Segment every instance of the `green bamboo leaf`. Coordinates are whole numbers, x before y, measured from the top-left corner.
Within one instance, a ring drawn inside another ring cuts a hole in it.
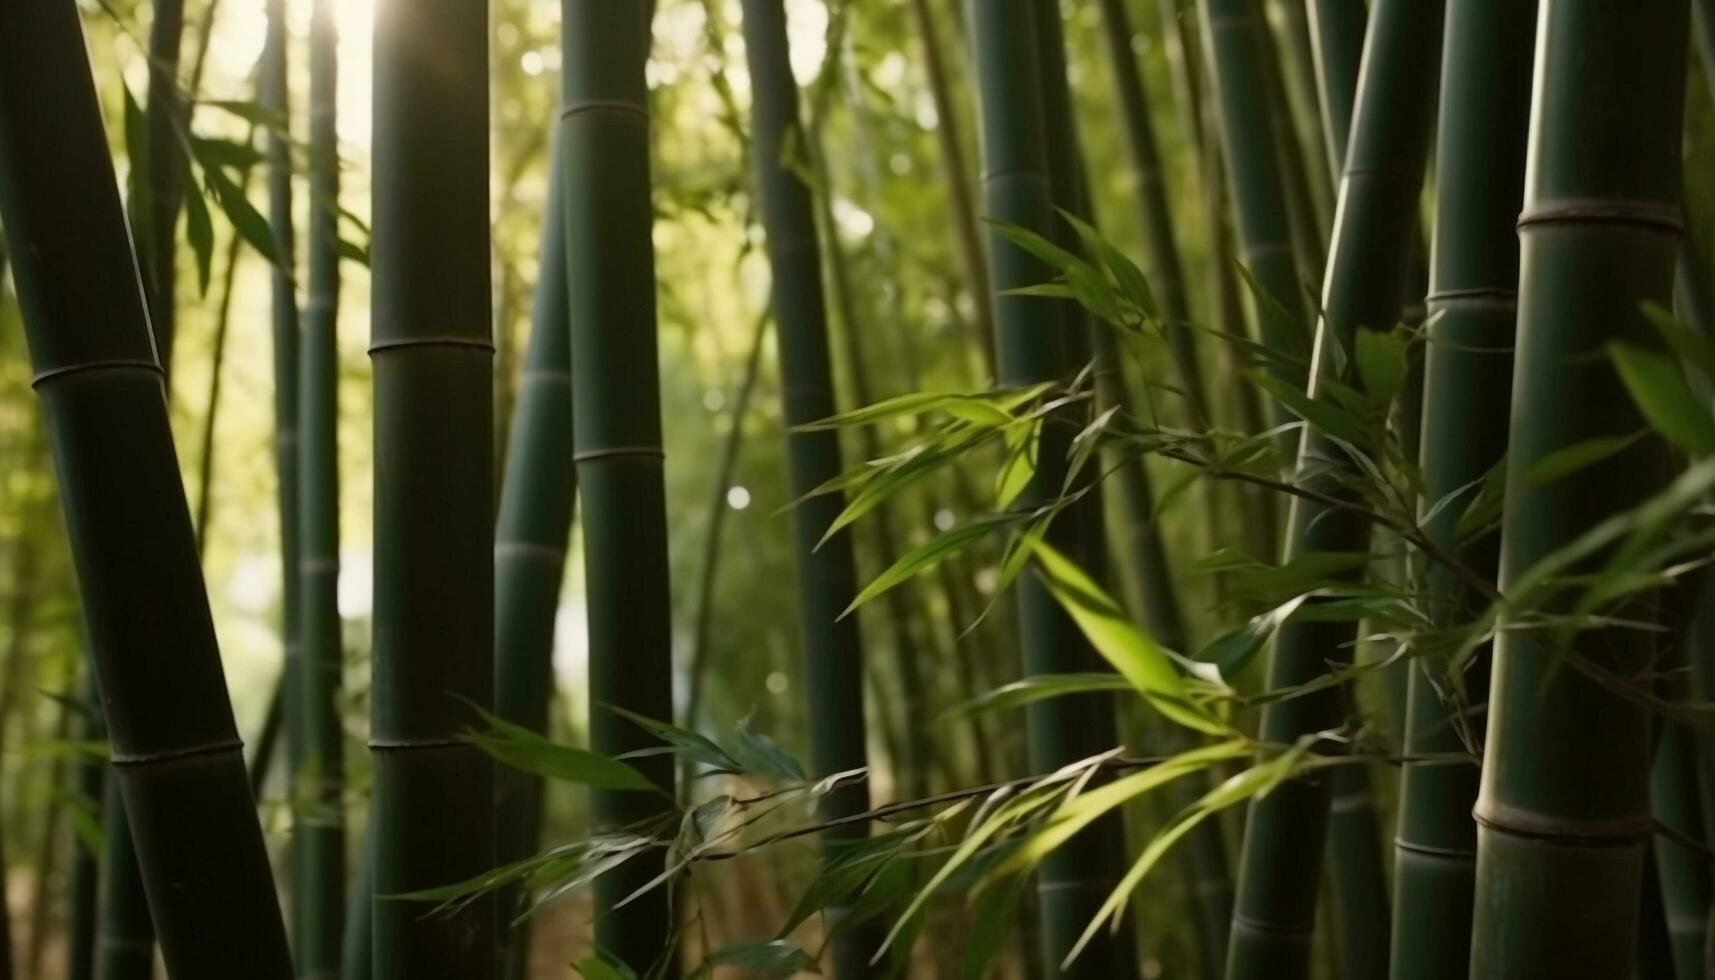
[[[197,106],[206,106],[221,110],[256,126],[282,131],[286,130],[288,120],[283,112],[254,101],[226,100],[204,100],[198,102]]]
[[[1034,476],[1037,468],[1042,422],[1037,420],[1007,430],[1003,433],[1007,454],[996,478],[995,495],[995,510],[1004,512],[1028,487]]]
[[[465,738],[496,760],[517,769],[559,781],[614,791],[656,791],[654,784],[639,771],[623,762],[589,751],[558,745],[542,738],[528,740],[471,733]]]
[[[1150,319],[1158,319],[1159,311],[1154,295],[1147,278],[1138,266],[1091,225],[1062,208],[1059,212],[1074,228],[1088,251],[1098,257],[1112,275],[1127,299]]]
[[[727,966],[741,969],[745,975],[763,978],[789,977],[800,972],[815,970],[815,961],[798,946],[782,940],[758,941],[743,941],[726,946],[711,953],[707,961],[692,974],[692,978],[710,976],[716,966]]]
[[[1115,780],[1067,799],[1057,808],[1043,827],[1027,837],[1022,845],[994,873],[1004,876],[1027,873],[1046,857],[1105,814],[1135,798],[1179,778],[1217,763],[1246,756],[1251,752],[1243,738],[1189,750],[1149,768]]]
[[[1632,398],[1651,426],[1680,448],[1695,455],[1706,455],[1715,451],[1715,421],[1706,405],[1694,394],[1676,364],[1664,356],[1629,344],[1616,342],[1608,345],[1607,350]]]
[[[1263,388],[1292,412],[1326,434],[1355,445],[1362,445],[1368,438],[1362,419],[1327,401],[1313,399],[1296,386],[1270,374],[1258,372],[1251,375],[1254,382]]]
[[[1707,381],[1715,381],[1715,342],[1682,323],[1668,310],[1655,302],[1645,302],[1643,306],[1644,315],[1674,350]]]
[[[745,772],[762,775],[791,782],[804,782],[809,778],[802,764],[770,737],[753,729],[751,716],[746,716],[739,724],[734,733],[731,754]]]
[[[251,247],[271,263],[280,266],[277,248],[268,221],[251,203],[241,188],[218,167],[204,170],[205,181],[216,202],[240,237]]]
[[[1093,268],[1081,258],[1031,230],[1015,224],[990,220],[989,225],[1002,237],[1034,256],[1055,271],[1063,275],[1070,273],[1074,269],[1084,269],[1094,274]]]
[[[615,960],[597,956],[589,957],[572,964],[574,970],[585,980],[637,980],[637,974],[627,965]]]
[[[947,718],[966,716],[979,713],[1011,710],[1044,700],[1076,694],[1132,690],[1130,683],[1118,674],[1105,673],[1071,673],[1040,675],[1009,683],[947,711]]]
[[[211,218],[203,192],[200,188],[193,186],[188,188],[184,196],[187,239],[195,256],[199,291],[199,296],[206,297],[211,278],[214,243],[214,232]]]
[[[979,898],[969,926],[963,963],[963,977],[967,980],[982,980],[989,975],[989,970],[1014,921],[1019,903],[1030,882],[1028,878],[1018,877],[985,892]]]
[[[154,266],[152,249],[155,238],[153,227],[153,204],[154,182],[152,178],[149,128],[145,112],[127,85],[121,85],[124,104],[123,127],[129,171],[127,181],[127,207],[133,247],[138,254],[139,266],[146,271]]]
[[[1374,405],[1390,405],[1404,387],[1409,368],[1406,339],[1397,331],[1381,331],[1364,329],[1358,331],[1355,344],[1355,357],[1359,378],[1363,384],[1365,394]]]
[[[1203,822],[1221,811],[1258,796],[1264,795],[1283,782],[1316,767],[1317,761],[1307,758],[1309,743],[1302,743],[1277,757],[1231,777],[1184,811],[1153,838],[1106,900],[1064,960],[1063,967],[1074,961],[1104,924],[1115,919],[1123,911],[1135,889],[1177,842]]]
[[[1214,665],[1224,677],[1232,677],[1242,670],[1280,628],[1308,599],[1308,595],[1299,595],[1269,611],[1254,617],[1242,626],[1223,635],[1205,646],[1196,656],[1196,660]]]
[[[223,138],[191,136],[190,141],[192,159],[203,169],[226,167],[242,171],[261,164],[265,156],[250,142]]]
[[[1017,518],[1000,517],[980,519],[937,535],[929,541],[908,551],[874,579],[863,589],[842,614],[842,619],[873,599],[925,571],[960,553],[977,541],[1015,522]]]
[[[716,770],[736,772],[743,768],[728,752],[713,741],[698,733],[667,723],[654,720],[615,705],[607,705],[606,709],[636,725],[666,744],[660,750],[643,750],[644,752],[665,751],[678,755],[690,761],[710,766]],[[629,753],[621,758],[637,757],[640,753]]]
[[[1187,686],[1167,653],[1128,619],[1118,604],[1068,558],[1043,541],[1034,545],[1034,554],[1043,571],[1043,580],[1052,595],[1064,607],[1093,646],[1145,699],[1165,716],[1182,725],[1207,734],[1228,735],[1228,727],[1189,700]]]

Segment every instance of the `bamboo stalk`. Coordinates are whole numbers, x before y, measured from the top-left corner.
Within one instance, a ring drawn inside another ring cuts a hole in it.
[[[810,187],[788,162],[788,140],[803,139],[782,0],[744,0],[743,26],[753,94],[752,158],[772,272],[772,299],[777,331],[791,495],[802,500],[794,507],[795,555],[799,571],[799,614],[804,650],[812,771],[821,774],[866,767],[866,743],[862,692],[863,650],[856,617],[842,615],[858,592],[853,534],[823,535],[845,507],[843,494],[808,496],[843,470],[837,430],[796,431],[792,429],[836,414],[820,253]],[[871,930],[843,930],[834,934],[833,960],[838,977],[876,975],[881,968],[869,964],[879,945]],[[867,784],[860,782],[822,798],[823,818],[837,819],[869,809]],[[855,822],[823,838],[828,858],[869,834],[866,826]],[[825,911],[836,929],[848,909],[836,905]]]
[[[1515,222],[1522,198],[1531,86],[1528,53],[1534,40],[1536,0],[1448,0],[1437,158],[1438,190],[1431,270],[1420,459],[1425,533],[1446,548],[1458,548],[1459,503],[1429,511],[1451,493],[1464,496],[1506,453],[1519,261]],[[1468,972],[1477,828],[1469,815],[1478,795],[1478,767],[1407,762],[1402,766],[1395,857],[1396,932],[1389,969],[1392,980],[1456,980]],[[1404,749],[1407,757],[1472,751],[1489,678],[1486,652],[1462,678],[1445,677],[1446,650],[1430,650],[1411,663]],[[1449,626],[1479,612],[1484,600],[1439,564],[1430,566],[1426,609],[1440,625]],[[1494,576],[1499,560],[1498,535],[1461,548],[1463,560],[1482,575]]]
[[[1323,129],[1330,172],[1338,176],[1343,170],[1368,19],[1368,11],[1364,0],[1304,0],[1309,16],[1318,102],[1324,122]]]
[[[1236,223],[1239,259],[1272,304],[1251,299],[1251,318],[1261,342],[1277,353],[1304,359],[1307,364],[1310,351],[1306,310],[1292,236],[1266,85],[1264,25],[1255,0],[1199,0],[1200,25],[1218,110],[1216,114]],[[1268,369],[1283,381],[1302,388],[1308,376],[1303,366],[1278,362]],[[1273,405],[1276,425],[1292,418],[1282,405]]]
[[[660,720],[671,717],[671,619],[662,457],[646,77],[649,25],[641,6],[607,0],[563,0],[563,20],[567,103],[562,112],[571,325],[576,461],[582,503],[590,657],[591,746],[612,756],[653,745],[646,733],[606,709],[609,704]],[[677,974],[670,950],[674,929],[667,890],[657,887],[621,908],[614,907],[661,872],[662,856],[657,852],[635,858],[596,882],[597,945],[641,973],[658,966],[669,977]],[[650,793],[592,792],[592,822],[597,828],[612,829],[659,818],[670,810],[667,800]],[[667,796],[674,791],[674,764],[666,755],[635,762]]]
[[[494,811],[492,762],[462,737],[493,702],[493,647],[492,342],[490,333],[487,3],[480,0],[387,0],[378,6],[375,33],[375,95],[372,358],[375,408],[376,577],[371,748],[374,770],[374,852],[373,973],[382,980],[436,976],[491,977],[495,970],[496,918],[491,895],[443,916],[393,896],[466,880],[495,865]]]
[[[1659,350],[1663,342],[1640,313],[1640,303],[1668,301],[1679,240],[1680,152],[1688,4],[1682,0],[1624,7],[1595,0],[1554,0],[1541,6],[1521,243],[1519,319],[1500,580],[1503,592],[1530,566],[1601,520],[1641,502],[1667,482],[1669,461],[1661,440],[1648,439],[1567,479],[1531,485],[1522,477],[1545,455],[1595,436],[1635,433],[1645,427],[1602,348],[1616,339]],[[1575,979],[1629,975],[1636,957],[1639,891],[1651,827],[1648,802],[1649,718],[1645,710],[1578,672],[1556,670],[1558,641],[1539,629],[1503,630],[1495,646],[1485,769],[1475,814],[1479,825],[1472,975],[1482,980],[1530,973]],[[1646,667],[1654,648],[1652,633],[1624,628],[1582,633],[1571,641],[1577,654],[1623,674]],[[1645,598],[1630,616],[1649,616],[1651,603]]]
[[[32,363],[49,427],[117,771],[168,967],[179,980],[231,977],[283,978],[291,974],[284,934],[225,687],[166,410],[161,371],[155,357],[75,4],[56,2],[0,5],[0,214],[11,240]],[[126,493],[111,492],[114,473],[124,474]]]
[[[1326,398],[1325,381],[1352,377],[1350,362],[1339,364],[1332,351],[1352,351],[1359,329],[1389,330],[1397,324],[1404,304],[1411,241],[1433,117],[1443,15],[1442,3],[1419,0],[1379,0],[1373,11],[1349,152],[1341,185],[1339,214],[1322,299],[1323,309],[1309,391],[1311,398]],[[1229,980],[1307,976],[1316,892],[1329,811],[1330,778],[1317,776],[1290,783],[1251,804],[1241,859],[1228,971]],[[1350,656],[1354,624],[1295,621],[1280,629],[1269,660],[1267,688],[1281,689],[1311,681]],[[1286,555],[1362,551],[1367,545],[1367,529],[1348,512],[1299,496],[1293,501]],[[1269,706],[1263,713],[1259,735],[1268,742],[1289,743],[1301,736],[1338,727],[1344,714],[1341,693],[1331,689]],[[1307,429],[1300,449],[1298,481],[1340,493],[1330,468],[1352,465],[1322,430]],[[1379,916],[1358,928],[1386,929],[1384,897]],[[1368,865],[1360,863],[1341,869],[1361,871]]]
[[[562,185],[565,179],[556,146],[532,308],[532,320],[507,451],[495,543],[495,712],[504,720],[546,733],[554,681],[553,664],[554,632],[575,505],[576,479],[573,467],[571,370]],[[541,816],[541,780],[520,770],[504,769],[496,773],[499,862],[505,864],[524,859],[536,850]],[[501,893],[497,903],[503,919],[498,953],[504,971],[516,970],[528,956],[530,921],[512,921],[528,896],[517,890]]]
[[[66,980],[93,980],[95,972],[100,884],[100,865],[97,855],[83,836],[77,835],[74,843],[71,878],[68,890],[68,922],[66,932]],[[80,754],[77,767],[77,794],[83,806],[98,820],[103,812],[107,786],[105,761],[92,754]],[[101,721],[101,703],[91,672],[85,668],[87,697],[81,706],[83,718],[80,737],[84,742],[93,744],[105,741],[106,733]]]
[[[184,134],[188,118],[179,79],[184,21],[183,0],[156,0],[151,5],[151,21],[148,46],[149,80],[145,109],[150,196],[147,219],[134,214],[133,241],[141,243],[145,293],[162,370],[170,370],[176,330],[177,222],[183,199],[186,174]]]
[[[346,878],[346,837],[344,807],[344,733],[340,709],[343,662],[342,626],[338,606],[339,554],[338,384],[339,370],[337,323],[340,290],[338,137],[337,130],[337,29],[329,0],[317,0],[312,9],[310,48],[310,132],[307,294],[296,351],[298,383],[296,428],[300,435],[296,498],[298,542],[297,591],[298,636],[301,647],[295,720],[302,730],[302,754],[292,795],[301,815],[294,823],[294,849],[301,851],[299,869],[305,910],[295,948],[299,977],[313,980],[336,977],[340,966]]]

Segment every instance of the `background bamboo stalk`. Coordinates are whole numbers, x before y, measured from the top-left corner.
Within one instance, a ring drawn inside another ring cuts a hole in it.
[[[295,949],[299,977],[314,980],[336,977],[340,966],[346,882],[346,835],[344,805],[344,734],[340,710],[344,643],[338,601],[340,557],[338,406],[339,362],[337,328],[340,290],[339,159],[336,107],[338,39],[330,0],[317,0],[312,9],[310,45],[310,132],[307,294],[296,352],[299,385],[297,430],[301,435],[297,493],[299,642],[302,648],[296,706],[303,735],[301,767],[295,774],[293,797],[299,809],[292,845],[300,850],[304,914]]]
[[[538,732],[546,732],[555,680],[553,670],[554,632],[575,506],[576,478],[573,466],[571,370],[563,196],[564,173],[556,146],[547,208],[543,218],[539,270],[533,298],[530,333],[508,447],[495,540],[495,704],[498,717]],[[539,834],[542,786],[540,778],[519,770],[496,771],[498,861],[504,865],[534,854]],[[528,959],[530,922],[515,920],[529,896],[515,889],[499,894],[501,968],[507,976],[517,976]]]

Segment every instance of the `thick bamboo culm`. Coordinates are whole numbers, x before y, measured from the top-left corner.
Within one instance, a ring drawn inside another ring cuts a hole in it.
[[[1531,88],[1530,63],[1537,7],[1535,0],[1448,0],[1437,156],[1437,201],[1426,331],[1424,413],[1420,454],[1425,532],[1441,547],[1458,548],[1455,531],[1463,506],[1432,507],[1450,494],[1464,494],[1500,460],[1506,448],[1518,275],[1517,216],[1522,198]],[[1390,961],[1391,980],[1456,980],[1468,972],[1477,828],[1471,817],[1479,780],[1478,766],[1406,763],[1401,770],[1398,825],[1395,840],[1395,934]],[[1448,650],[1431,650],[1411,665],[1404,751],[1408,757],[1477,751],[1488,678],[1488,658],[1481,655],[1457,684],[1443,675]],[[1443,625],[1480,613],[1486,600],[1442,565],[1427,568],[1428,610]],[[1500,561],[1498,534],[1467,545],[1460,555],[1468,567],[1492,578]]]
[[[177,980],[253,977],[279,980],[292,975],[286,940],[224,680],[167,414],[164,390],[74,2],[0,4],[0,216],[10,243],[36,385],[49,428],[114,762],[146,888],[153,896],[162,954]],[[123,474],[127,493],[112,493],[113,474]]]
[[[560,133],[564,187],[577,475],[581,500],[589,638],[590,743],[594,750],[612,756],[656,745],[651,736],[607,708],[613,705],[654,719],[671,719],[671,619],[658,363],[649,145],[649,107],[645,73],[649,35],[646,5],[597,0],[562,0],[566,97]],[[641,973],[660,967],[654,976],[676,976],[670,950],[674,931],[668,891],[661,887],[614,908],[661,872],[663,856],[653,851],[598,879],[595,891],[597,945]],[[598,791],[591,794],[593,824],[601,830],[660,819],[671,810],[667,800],[652,793]],[[634,762],[667,795],[674,790],[675,767],[670,756],[660,755]]]
[[[374,767],[373,965],[379,980],[432,976],[489,977],[495,973],[495,910],[490,896],[443,916],[423,904],[391,897],[466,880],[495,866],[494,811],[492,762],[462,736],[482,724],[474,709],[490,709],[494,682],[493,641],[492,355],[489,300],[488,13],[484,0],[384,0],[377,8],[374,60],[373,362],[375,413],[375,594],[371,751]]]
[[[1323,381],[1352,379],[1350,360],[1334,351],[1352,351],[1359,329],[1386,331],[1396,327],[1403,308],[1410,252],[1434,112],[1443,12],[1441,3],[1422,0],[1379,0],[1372,12],[1333,241],[1322,299],[1323,313],[1309,389],[1311,398],[1325,397]],[[1230,980],[1302,978],[1308,975],[1316,898],[1329,811],[1330,777],[1322,775],[1290,783],[1251,803],[1240,864],[1228,973]],[[1312,681],[1349,655],[1357,631],[1350,622],[1297,621],[1281,628],[1269,658],[1267,688],[1282,689]],[[1320,552],[1359,552],[1367,548],[1367,527],[1352,515],[1302,497],[1293,499],[1287,557]],[[1332,689],[1267,706],[1259,730],[1264,740],[1285,745],[1306,734],[1338,727],[1345,712],[1340,692]],[[1351,465],[1341,448],[1318,429],[1307,429],[1299,455],[1299,480],[1327,492],[1342,493],[1330,469]]]
[[[1651,437],[1566,479],[1532,483],[1523,478],[1547,455],[1595,437],[1627,435],[1647,429],[1603,349],[1614,341],[1660,350],[1664,342],[1640,311],[1643,301],[1669,302],[1680,239],[1681,139],[1689,7],[1684,0],[1635,5],[1593,0],[1551,0],[1541,6],[1521,236],[1518,331],[1508,455],[1500,582],[1504,592],[1532,565],[1604,519],[1638,504],[1665,484],[1671,469],[1662,441]],[[1475,814],[1479,827],[1471,976],[1484,980],[1531,975],[1577,980],[1629,976],[1635,965],[1641,882],[1652,827],[1647,786],[1651,740],[1649,711],[1577,670],[1560,669],[1566,653],[1627,677],[1650,668],[1655,642],[1651,632],[1621,627],[1578,633],[1567,652],[1552,629],[1503,629],[1495,646],[1484,772]],[[1653,602],[1641,596],[1625,617],[1649,619]]]

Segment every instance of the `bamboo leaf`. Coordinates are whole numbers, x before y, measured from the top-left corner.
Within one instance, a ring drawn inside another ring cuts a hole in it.
[[[873,599],[925,571],[960,553],[975,542],[1015,522],[1016,518],[1001,517],[980,519],[937,535],[929,541],[908,551],[868,584],[841,614],[842,619]]]
[[[1674,350],[1707,381],[1715,381],[1715,342],[1682,323],[1663,307],[1653,302],[1647,302],[1642,306],[1645,316]]]
[[[1358,331],[1355,343],[1355,357],[1359,378],[1362,382],[1365,393],[1373,405],[1390,406],[1404,386],[1409,368],[1405,337],[1396,331],[1381,331],[1364,329]]]
[[[184,195],[187,239],[194,253],[198,280],[199,296],[206,297],[211,279],[214,236],[212,221],[203,192],[199,187],[191,186]]]
[[[998,687],[948,711],[947,717],[963,716],[986,712],[1011,710],[1041,701],[1075,694],[1131,690],[1130,682],[1118,675],[1106,672],[1050,674],[1030,677]]]
[[[1706,455],[1715,451],[1715,420],[1708,408],[1692,391],[1678,367],[1669,359],[1656,353],[1626,343],[1611,343],[1607,350],[1632,398],[1651,426],[1680,448],[1695,455]]]
[[[1038,420],[1005,431],[1003,435],[1007,450],[1007,455],[997,475],[995,490],[995,510],[1003,511],[1010,507],[1029,485],[1036,472],[1042,422]]]
[[[815,970],[815,961],[798,946],[781,940],[765,941],[743,941],[723,947],[710,955],[706,963],[693,972],[692,977],[705,977],[711,975],[715,966],[729,966],[744,970],[744,975],[766,978],[788,977],[800,972]]]
[[[1091,225],[1063,208],[1060,213],[1074,228],[1088,251],[1098,257],[1112,275],[1127,299],[1150,319],[1159,319],[1159,309],[1147,278],[1138,266]]]
[[[1043,580],[1050,592],[1067,611],[1093,646],[1151,705],[1173,721],[1206,734],[1227,735],[1228,727],[1189,700],[1186,684],[1169,657],[1151,638],[1129,621],[1117,603],[1068,558],[1044,542],[1034,545],[1034,554],[1043,571]]]
[[[624,963],[604,957],[597,956],[583,959],[573,964],[573,969],[585,980],[638,980],[635,972]]]
[[[691,761],[707,765],[717,770],[735,772],[743,768],[727,751],[705,736],[671,724],[654,720],[615,705],[606,705],[607,709],[636,725],[666,744],[664,749]],[[638,753],[629,753],[621,758],[636,757]]]
[[[1361,445],[1368,439],[1362,420],[1332,403],[1312,398],[1296,386],[1267,373],[1252,373],[1253,380],[1292,412],[1314,427],[1329,435],[1355,445]]]
[[[738,761],[743,771],[793,782],[805,782],[808,776],[802,764],[770,737],[752,728],[752,717],[748,716],[739,723],[734,734],[732,757]]]
[[[215,200],[239,236],[268,261],[279,267],[280,260],[269,222],[251,203],[241,188],[219,168],[204,169],[205,181]]]

